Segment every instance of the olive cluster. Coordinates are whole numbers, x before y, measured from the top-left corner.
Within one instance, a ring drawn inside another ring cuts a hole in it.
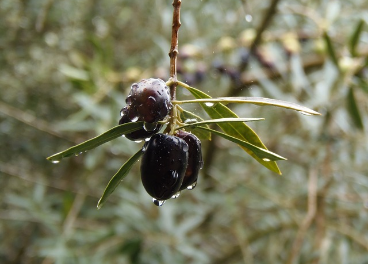
[[[143,147],[143,154],[141,164],[141,179],[144,187],[148,194],[152,196],[156,205],[162,205],[165,200],[177,197],[182,189],[193,189],[196,185],[199,171],[203,165],[201,150],[201,141],[194,135],[182,130],[178,131],[173,135],[157,133],[161,128],[163,124],[156,123],[164,120],[171,110],[172,106],[170,99],[170,91],[163,80],[150,78],[132,85],[131,90],[126,100],[127,105],[121,111],[121,117],[119,124],[138,121],[144,121],[144,125],[141,129],[125,135],[128,139],[136,141],[144,139],[147,141]]]

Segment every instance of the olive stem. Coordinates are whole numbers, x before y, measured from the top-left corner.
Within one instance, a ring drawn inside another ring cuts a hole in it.
[[[170,51],[168,55],[169,55],[170,59],[170,73],[171,83],[170,87],[171,97],[172,100],[175,100],[176,96],[177,76],[177,56],[179,52],[178,49],[178,32],[181,25],[180,18],[180,16],[181,0],[173,0],[172,4],[174,9],[173,12],[172,32],[171,45]]]
[[[170,94],[171,100],[176,100],[176,88],[178,84],[177,75],[177,56],[179,52],[178,49],[178,32],[181,25],[180,16],[181,0],[173,0],[173,11],[172,30],[171,45],[170,50],[168,54],[170,58],[170,78],[166,83],[170,88]],[[176,122],[177,118],[176,117],[177,111],[175,105],[170,114],[171,118],[169,123],[165,131],[171,134],[175,131]]]

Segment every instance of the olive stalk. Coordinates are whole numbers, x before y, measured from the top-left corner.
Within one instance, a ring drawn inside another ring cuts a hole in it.
[[[178,49],[178,32],[181,25],[180,16],[181,0],[173,0],[173,13],[172,30],[171,45],[170,50],[168,54],[170,58],[170,78],[167,84],[170,88],[170,92],[171,100],[176,100],[176,88],[178,84],[177,75],[177,56],[179,52]],[[175,127],[176,117],[175,118],[176,113],[175,106],[170,113],[171,117],[170,121],[165,131],[166,132],[170,132],[170,135],[174,131]]]

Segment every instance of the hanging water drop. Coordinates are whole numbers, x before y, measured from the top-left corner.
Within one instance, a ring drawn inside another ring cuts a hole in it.
[[[208,102],[204,104],[207,105],[205,106],[211,107],[215,104],[214,103]]]
[[[152,200],[154,204],[154,205],[159,206],[163,206],[163,204],[167,201],[165,200],[158,200],[154,198]]]
[[[57,164],[61,161],[59,160],[55,160],[51,161],[53,164]]]
[[[183,122],[187,124],[194,123],[198,122],[197,119],[187,119]]]
[[[180,191],[178,192],[171,197],[173,199],[175,199],[179,197],[181,193]]]
[[[156,129],[157,125],[157,123],[152,123],[144,122],[144,130],[149,131],[147,132],[154,131]]]
[[[200,161],[200,164],[199,165],[201,170],[203,168],[204,162],[202,161]]]
[[[143,141],[141,140],[137,140],[133,142],[137,143],[141,143]]]
[[[307,116],[311,116],[312,114],[302,111],[298,111],[299,113],[304,115]]]
[[[263,158],[263,161],[267,162],[271,161],[271,160],[267,158]]]
[[[194,183],[188,186],[187,188],[188,190],[192,190],[196,187],[197,183],[198,182],[194,182]]]

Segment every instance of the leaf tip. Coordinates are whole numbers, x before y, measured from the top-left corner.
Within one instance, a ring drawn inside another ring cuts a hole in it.
[[[100,198],[98,202],[96,208],[97,206],[97,210],[100,210],[102,208],[103,204],[101,201],[102,198]]]

